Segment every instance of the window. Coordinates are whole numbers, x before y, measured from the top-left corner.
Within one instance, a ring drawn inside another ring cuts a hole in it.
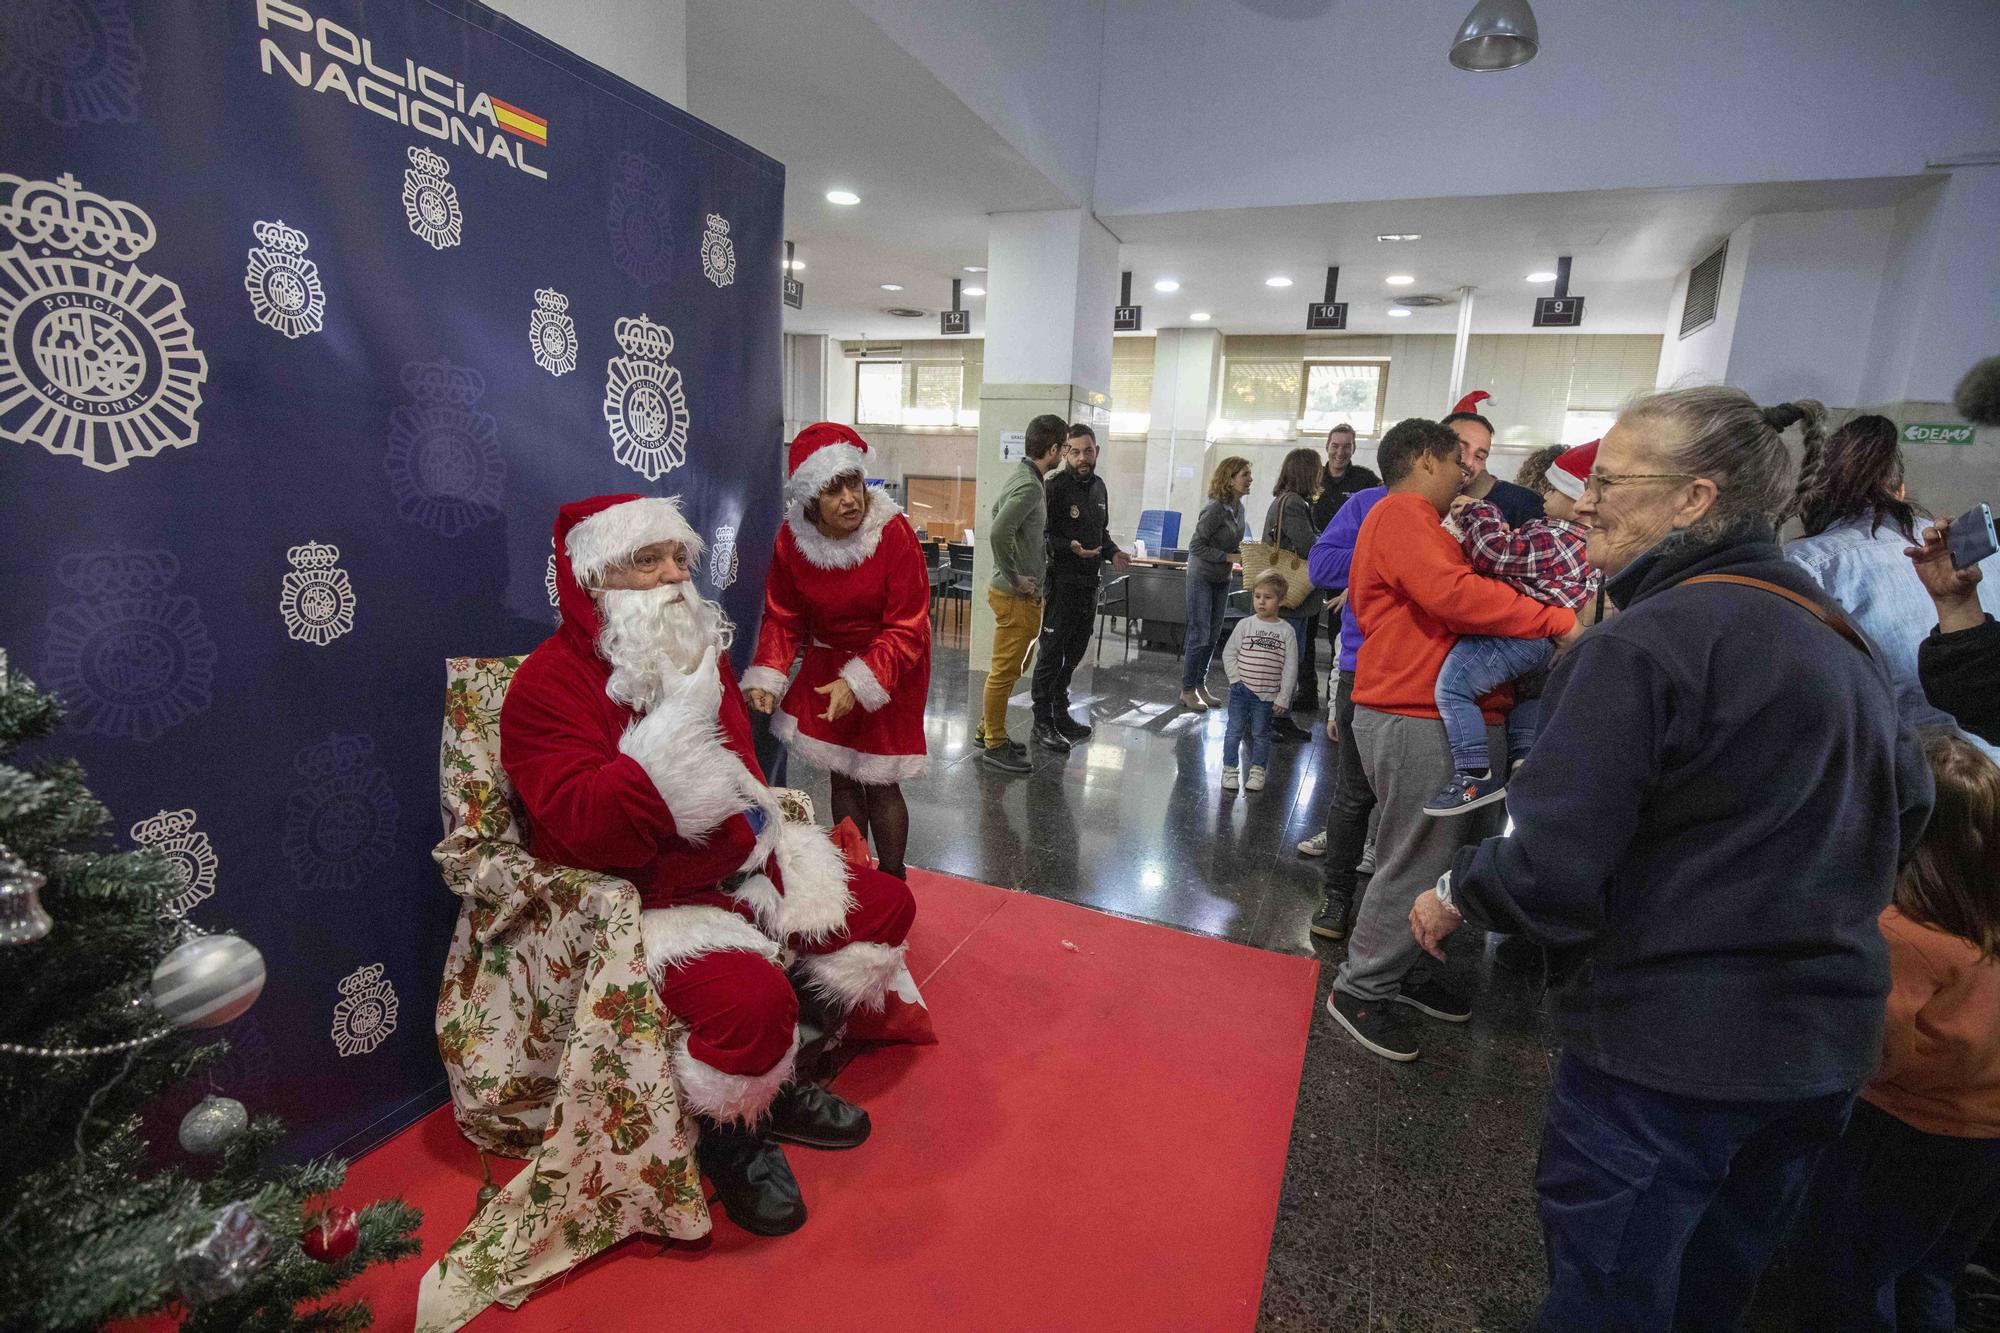
[[[1614,411],[1602,411],[1570,409],[1565,412],[1561,440],[1562,445],[1572,447],[1601,439],[1615,421],[1618,414]]]
[[[909,426],[949,427],[957,424],[963,380],[963,363],[927,362],[906,362],[902,424]]]
[[[902,421],[902,364],[894,361],[863,361],[856,366],[856,417],[858,425],[900,425]]]
[[[1291,439],[1295,434],[1303,378],[1301,361],[1295,357],[1249,355],[1226,359],[1220,401],[1220,436],[1227,438],[1250,439]]]
[[[1156,340],[1151,337],[1129,337],[1114,339],[1110,389],[1111,409],[1108,430],[1112,436],[1144,437],[1149,429]]]
[[[1299,423],[1299,434],[1323,434],[1342,421],[1352,426],[1360,437],[1376,437],[1386,390],[1386,362],[1310,362],[1305,367],[1304,404]]]
[[[900,357],[859,360],[856,366],[856,424],[924,429],[977,429],[979,418],[978,401],[982,380],[980,348],[967,342],[918,340],[892,348]],[[861,345],[848,344],[850,353]]]

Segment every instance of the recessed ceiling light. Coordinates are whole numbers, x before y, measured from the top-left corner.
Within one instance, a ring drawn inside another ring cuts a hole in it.
[[[1543,283],[1556,281],[1557,273],[1545,271],[1539,271],[1528,274],[1525,280],[1532,283]]]
[[[979,286],[971,286],[963,289],[963,295],[970,297],[979,297],[987,294],[986,289]]]
[[[803,271],[806,266],[804,261],[800,260],[786,261],[785,267],[792,271]]]
[[[1402,274],[1393,274],[1386,277],[1385,281],[1388,285],[1399,286],[1405,286],[1413,284],[1415,280],[1412,275]]]
[[[1265,286],[1276,288],[1284,288],[1292,285],[1292,279],[1285,276],[1272,276],[1265,280]]]
[[[847,206],[857,205],[860,201],[860,196],[850,191],[842,189],[835,189],[827,192],[825,196],[828,202],[838,205]]]
[[[1375,238],[1380,242],[1393,242],[1416,241],[1421,239],[1421,234],[1413,233],[1390,233],[1388,234],[1380,234]]]
[[[904,290],[903,285],[894,283],[884,283],[880,285],[881,290],[892,292],[898,292]]]
[[[1206,322],[1210,320],[1211,316],[1210,312],[1204,311],[1195,311],[1190,313],[1189,319],[1194,322]]]
[[[1153,283],[1153,289],[1160,293],[1170,293],[1178,291],[1181,285],[1177,280],[1169,278],[1163,278]]]
[[[1392,308],[1387,312],[1390,317],[1403,318],[1410,317],[1412,311],[1402,308]]]
[[[963,270],[969,273],[983,273],[989,270],[984,266],[968,265]]]

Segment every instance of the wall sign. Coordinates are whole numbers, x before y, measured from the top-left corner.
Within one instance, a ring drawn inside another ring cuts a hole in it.
[[[1000,434],[1001,455],[1003,462],[1012,463],[1025,459],[1025,431],[1007,431]]]
[[[1532,327],[1579,327],[1583,321],[1584,297],[1565,295],[1536,298]]]
[[[1976,428],[1970,425],[1941,423],[1908,423],[1901,428],[1900,437],[1902,443],[1919,444],[1972,445],[1974,441]]]
[[[783,304],[794,309],[803,309],[805,288],[801,281],[788,275],[783,278]]]
[[[1114,331],[1142,331],[1142,307],[1138,305],[1121,305],[1114,308]]]
[[[942,335],[963,335],[969,333],[969,311],[960,309],[940,311],[940,331]]]
[[[1338,331],[1347,329],[1348,304],[1343,302],[1323,302],[1308,304],[1307,330],[1327,330]]]

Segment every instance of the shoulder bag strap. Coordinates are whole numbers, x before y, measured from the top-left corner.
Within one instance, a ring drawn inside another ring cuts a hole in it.
[[[1837,632],[1865,656],[1872,660],[1872,654],[1862,636],[1844,616],[1829,611],[1810,598],[1771,582],[1746,576],[1726,574],[1707,574],[1684,580],[1684,585],[1699,584],[1731,584],[1759,589],[1779,596],[1805,609],[1822,622]]]

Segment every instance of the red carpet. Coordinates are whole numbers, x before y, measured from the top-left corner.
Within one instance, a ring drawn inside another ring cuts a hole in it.
[[[1316,964],[943,876],[911,872],[920,907],[910,958],[939,1034],[939,1045],[866,1050],[845,1070],[837,1088],[870,1110],[876,1130],[865,1146],[842,1154],[788,1149],[812,1214],[802,1231],[777,1241],[750,1237],[720,1215],[705,1249],[631,1240],[544,1289],[513,1313],[496,1306],[471,1324],[472,1330],[868,1330],[1249,1330],[1255,1321],[1313,1003]],[[368,1272],[349,1290],[372,1301],[379,1329],[410,1329],[419,1275],[470,1218],[479,1160],[441,1109],[354,1165],[347,1196],[358,1200],[396,1192],[426,1212],[422,1258]]]

